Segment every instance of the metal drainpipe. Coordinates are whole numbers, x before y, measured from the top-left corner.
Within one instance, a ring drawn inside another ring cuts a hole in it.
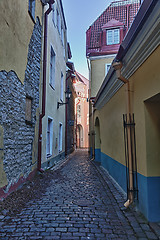
[[[94,101],[95,97],[91,97],[90,100],[91,106],[92,110],[91,108],[92,112],[92,121],[91,119],[92,125],[91,136],[92,150],[92,159],[90,160],[94,160],[95,158],[95,138],[94,123]]]
[[[91,63],[88,55],[87,58],[87,62],[89,73],[89,91],[88,96],[90,100],[91,94]],[[89,154],[91,154],[91,147],[93,142],[92,141],[92,135],[91,126],[90,122],[93,120],[90,121],[91,117],[89,114],[89,135],[88,133],[89,137]],[[91,100],[90,102],[89,100],[89,113],[90,115],[90,110],[92,111],[91,107],[92,108]],[[92,156],[93,154],[93,149],[92,151]]]
[[[66,104],[65,109],[65,119],[66,123],[65,128],[65,156],[67,156],[67,146],[68,148],[67,139],[67,131],[68,133],[67,129],[67,125],[68,127],[67,122],[68,120],[67,115],[67,111],[68,107],[66,106],[69,104]],[[67,87],[68,79],[71,78],[72,74],[72,72],[69,72],[69,75],[66,79],[66,86],[65,87],[67,92]],[[65,101],[67,102],[67,98]]]
[[[42,148],[42,120],[45,115],[45,111],[46,97],[46,76],[47,58],[47,30],[48,16],[49,14],[52,10],[52,5],[55,1],[54,0],[50,0],[49,3],[49,7],[45,13],[44,16],[44,40],[43,57],[43,80],[42,97],[42,112],[39,117],[39,130],[38,147],[38,155],[37,170],[41,172],[43,172],[43,169],[42,171],[41,166]]]
[[[132,163],[131,146],[131,135],[129,127],[127,130],[128,134],[128,144],[129,162],[129,178],[130,186],[129,186],[131,191],[129,192],[128,199],[124,204],[125,207],[127,208],[132,203],[134,198],[133,193],[133,175],[132,177],[133,169]],[[127,112],[127,116],[129,120],[129,114],[131,114],[131,106],[130,91],[130,87],[128,79],[124,78],[121,74],[122,63],[120,62],[114,62],[112,65],[116,71],[117,77],[120,80],[125,83],[126,89],[126,98]]]

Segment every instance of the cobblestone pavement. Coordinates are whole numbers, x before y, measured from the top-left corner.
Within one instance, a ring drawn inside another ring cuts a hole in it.
[[[29,201],[21,212],[13,217],[9,216],[2,217],[0,220],[0,240],[7,239],[50,239],[55,240],[57,239],[66,240],[64,239],[75,240],[79,239],[84,240],[91,239],[95,240],[110,239],[142,239],[160,239],[160,225],[156,224],[148,224],[142,216],[132,209],[124,210],[122,207],[125,200],[124,196],[117,186],[108,175],[104,169],[92,163],[88,158],[87,151],[81,150],[71,154],[69,158],[63,166],[54,172],[58,172],[53,179],[42,195],[40,199],[36,199]]]

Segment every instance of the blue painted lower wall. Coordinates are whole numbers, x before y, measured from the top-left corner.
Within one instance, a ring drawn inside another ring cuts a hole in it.
[[[95,161],[100,162],[101,162],[101,149],[95,149]]]
[[[105,154],[101,152],[101,163],[103,167],[107,169],[109,173],[116,181],[122,188],[125,192],[127,192],[126,179],[126,167],[113,159]]]
[[[138,191],[139,189],[138,196],[138,200],[136,203],[138,208],[144,215],[147,219],[148,221],[153,222],[159,222],[160,220],[160,177],[146,177],[138,173]],[[107,169],[109,173],[116,181],[122,188],[125,192],[127,191],[126,182],[126,167],[120,163],[105,154],[101,152],[101,163],[103,167]]]

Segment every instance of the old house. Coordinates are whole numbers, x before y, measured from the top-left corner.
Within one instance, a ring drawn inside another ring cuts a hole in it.
[[[65,150],[66,148],[66,155],[74,151],[75,149],[76,134],[75,131],[76,127],[75,114],[75,100],[77,96],[74,86],[74,82],[75,76],[74,72],[75,70],[73,62],[69,62],[68,60],[67,64],[67,68],[66,85],[66,89],[69,90],[69,91],[71,95],[70,99],[66,100],[66,135],[65,133],[66,138],[65,145],[66,145]],[[67,48],[70,49],[70,48],[71,47]]]
[[[76,125],[76,147],[79,148],[88,148],[88,142],[89,124],[89,108],[88,97],[89,81],[82,75],[76,71],[75,72],[75,76],[73,86],[74,84],[75,91],[77,95],[77,96],[75,99],[75,109],[76,117],[75,115]]]
[[[7,196],[12,191],[18,187],[21,183],[32,176],[37,168],[38,150],[38,137],[39,115],[39,88],[40,78],[42,38],[42,3],[38,0],[27,1],[15,0],[11,1],[7,0],[1,0],[0,3],[0,198]]]
[[[41,117],[40,132],[40,136],[42,143],[39,143],[39,169],[43,169],[47,168],[51,166],[62,157],[66,156],[65,155],[65,107],[66,75],[66,64],[68,60],[68,48],[66,31],[67,31],[66,23],[62,4],[62,0],[51,1],[48,7],[48,3],[44,8],[45,21],[44,24],[44,39],[43,70],[43,77],[42,100],[42,108]]]
[[[152,222],[160,221],[160,163],[159,159],[160,153],[160,117],[159,113],[160,105],[160,71],[159,67],[160,43],[159,25],[160,11],[160,2],[155,0],[144,0],[141,5],[139,10],[125,38],[121,44],[117,54],[108,73],[105,77],[98,92],[95,97],[93,105],[93,109],[94,115],[92,119],[92,123],[94,127],[95,135],[95,159],[99,160],[102,165],[116,181],[127,194],[127,200],[124,206],[128,207],[133,201],[139,210],[143,213],[148,220]]]
[[[91,155],[94,155],[93,148],[94,150],[94,142],[92,136],[94,136],[94,133],[92,125],[92,102],[96,96],[101,85],[104,79],[110,68],[111,64],[117,53],[120,45],[122,42],[127,32],[130,27],[137,12],[139,7],[139,0],[123,0],[119,1],[115,1],[110,4],[107,8],[95,21],[89,28],[86,33],[86,54],[88,62],[90,75],[90,85],[89,89],[90,101],[89,113],[90,117],[90,128],[89,132],[90,136],[90,149]]]

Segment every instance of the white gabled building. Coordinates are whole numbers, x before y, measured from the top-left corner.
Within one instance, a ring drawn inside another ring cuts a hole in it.
[[[67,31],[65,19],[63,10],[62,1],[58,0],[52,1],[50,0],[50,4],[46,4],[44,7],[44,49],[42,77],[43,84],[46,77],[45,81],[46,91],[42,83],[42,103],[44,101],[46,103],[42,107],[42,113],[45,108],[42,118],[42,134],[41,157],[41,167],[44,169],[53,165],[55,161],[62,157],[65,153],[65,105],[61,105],[58,109],[57,106],[58,102],[65,103],[65,90],[66,68],[66,63],[68,59],[67,44],[67,36],[66,31]],[[43,89],[45,93],[45,101],[43,96]]]

